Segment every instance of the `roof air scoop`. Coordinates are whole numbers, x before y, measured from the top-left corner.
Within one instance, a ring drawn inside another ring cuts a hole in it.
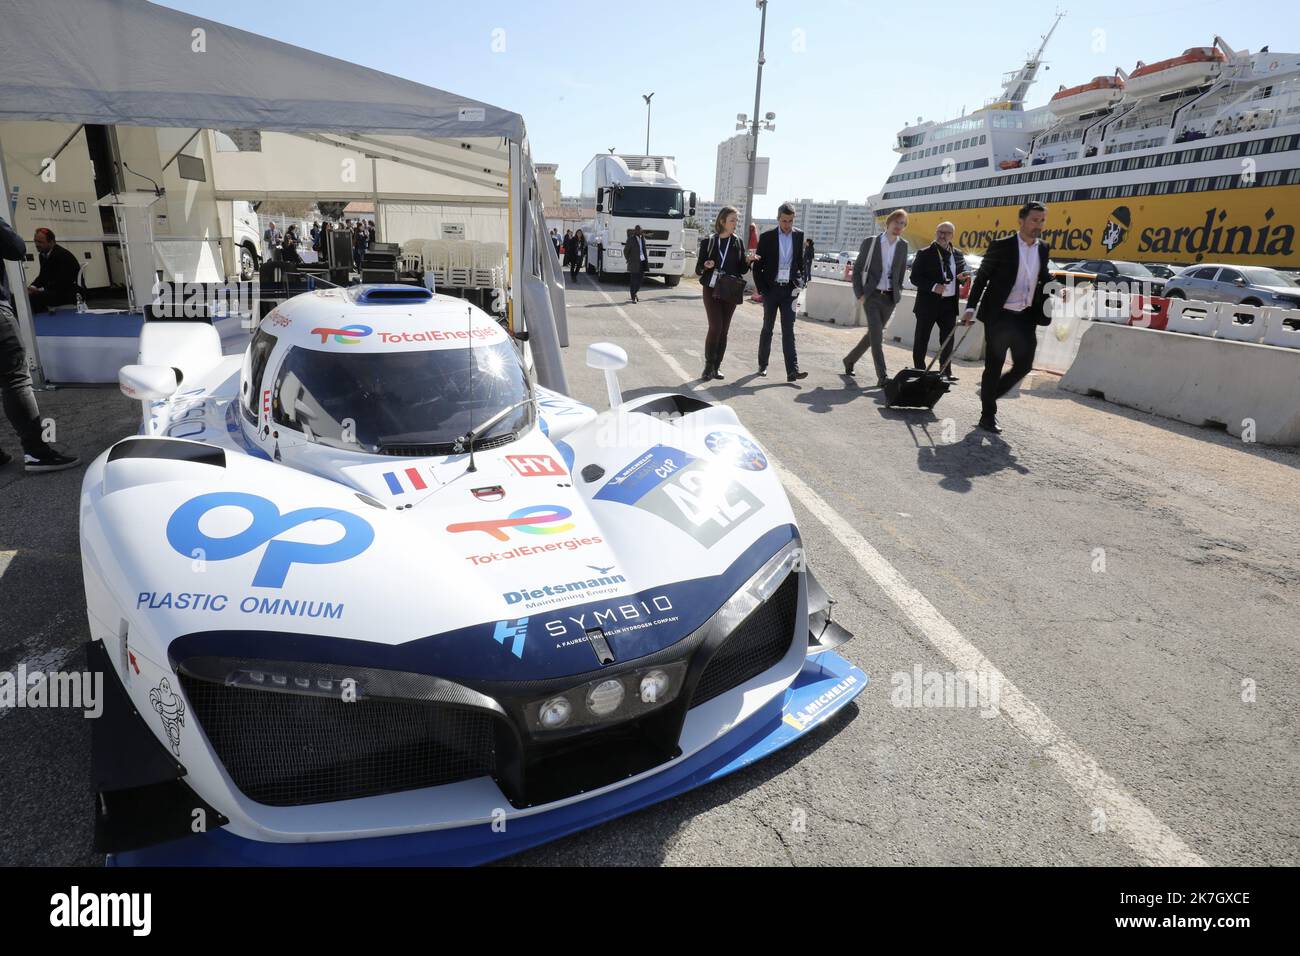
[[[415,286],[395,285],[380,285],[360,287],[353,300],[358,304],[376,305],[427,302],[433,298],[433,293],[426,288]]]

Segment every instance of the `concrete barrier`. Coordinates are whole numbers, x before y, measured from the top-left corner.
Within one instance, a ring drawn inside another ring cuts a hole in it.
[[[1170,303],[1168,313],[1167,330],[1171,332],[1179,332],[1208,337],[1214,336],[1218,329],[1220,316],[1215,303],[1187,300],[1172,299]]]
[[[1290,310],[1273,307],[1264,309],[1265,330],[1263,340],[1263,344],[1293,349],[1300,349],[1300,310]]]
[[[814,278],[804,290],[804,311],[810,318],[845,325],[855,325],[866,320],[859,320],[856,298],[854,297],[852,284],[835,280]]]
[[[1228,303],[1218,303],[1219,316],[1218,337],[1235,341],[1252,342],[1261,342],[1264,335],[1263,308],[1258,306],[1251,306]]]
[[[1076,358],[1060,382],[1062,388],[1196,425],[1221,425],[1238,437],[1253,429],[1253,440],[1270,445],[1300,445],[1300,350],[1094,322],[1084,332]]]

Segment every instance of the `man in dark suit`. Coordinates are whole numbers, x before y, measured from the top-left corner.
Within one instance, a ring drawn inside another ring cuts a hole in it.
[[[0,405],[18,437],[23,448],[25,470],[34,473],[57,471],[76,466],[78,457],[58,452],[45,442],[45,421],[41,416],[33,391],[27,356],[19,330],[17,317],[11,307],[6,261],[21,262],[26,254],[26,246],[21,236],[0,216]],[[0,467],[8,464],[14,457],[0,447]]]
[[[806,282],[803,264],[804,237],[802,232],[793,228],[795,210],[788,202],[778,207],[778,227],[759,236],[753,271],[756,288],[762,297],[764,314],[758,354],[759,376],[766,376],[776,318],[780,313],[783,353],[788,383],[806,378],[808,373],[799,370],[795,342],[795,315],[794,306],[798,291]]]
[[[951,244],[956,230],[951,222],[942,222],[936,227],[934,243],[918,252],[912,265],[911,280],[917,291],[914,309],[916,320],[913,348],[913,362],[916,369],[925,369],[927,349],[932,330],[937,325],[939,330],[941,374],[949,383],[957,381],[951,374],[950,362],[953,349],[952,337],[958,316],[959,288],[967,277],[965,256]]]
[[[638,294],[644,274],[649,268],[648,254],[641,227],[638,223],[634,228],[623,248],[629,279],[631,302],[638,302]]]
[[[850,353],[842,359],[846,375],[853,376],[855,364],[870,347],[872,354],[879,388],[885,388],[887,375],[883,349],[883,330],[902,295],[909,244],[901,236],[908,223],[907,211],[898,208],[888,216],[883,233],[864,240],[855,261],[852,275],[855,297],[863,307],[869,330]]]
[[[28,288],[29,299],[33,313],[43,312],[54,306],[73,304],[76,300],[78,278],[80,274],[80,266],[74,254],[56,243],[54,233],[47,228],[42,227],[35,230],[34,241],[38,254],[40,270],[36,278]]]
[[[1042,204],[1030,200],[1019,210],[1019,232],[991,243],[973,282],[963,324],[976,317],[985,324],[986,360],[981,383],[982,412],[978,427],[997,434],[1002,430],[996,420],[996,402],[1031,370],[1037,343],[1036,326],[1051,324],[1044,308],[1047,297],[1043,287],[1051,281],[1048,265],[1050,250],[1040,239],[1046,217],[1046,209]],[[1005,374],[1002,370],[1009,350],[1014,364]]]

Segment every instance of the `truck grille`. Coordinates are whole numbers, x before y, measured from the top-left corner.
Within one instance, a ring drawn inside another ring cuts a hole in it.
[[[752,613],[727,639],[709,661],[694,691],[691,701],[693,707],[712,699],[742,684],[776,665],[788,652],[795,627],[795,619],[798,607],[798,574],[791,573],[769,600]]]
[[[181,672],[181,681],[198,721],[237,788],[252,800],[270,806],[291,806],[338,801],[445,784],[491,774],[495,771],[494,717],[488,712],[442,704],[386,699],[360,699],[351,703],[336,698],[270,692],[209,681]]]

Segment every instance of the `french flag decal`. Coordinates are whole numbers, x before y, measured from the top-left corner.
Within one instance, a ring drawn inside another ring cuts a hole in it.
[[[397,495],[403,494],[410,490],[418,491],[425,490],[427,486],[418,469],[414,468],[408,468],[403,470],[384,473],[383,476],[392,494]]]

